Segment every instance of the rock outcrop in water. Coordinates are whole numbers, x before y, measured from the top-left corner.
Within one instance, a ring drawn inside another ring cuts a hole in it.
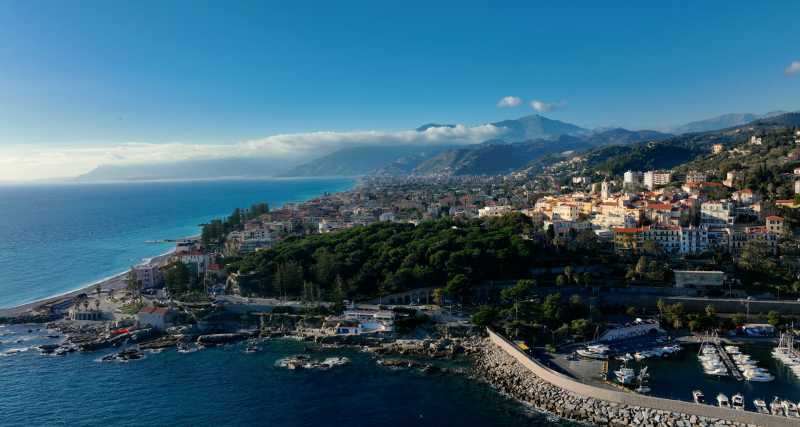
[[[737,422],[620,404],[573,394],[539,378],[513,358],[487,339],[481,351],[476,353],[475,364],[476,375],[489,383],[502,392],[543,411],[548,412],[563,418],[589,423],[594,425],[619,427],[624,426],[702,426],[747,426]]]

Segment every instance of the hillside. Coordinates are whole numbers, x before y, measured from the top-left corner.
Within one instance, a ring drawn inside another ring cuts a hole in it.
[[[441,174],[456,175],[490,175],[507,173],[518,169],[544,156],[570,151],[581,151],[595,147],[613,144],[628,144],[646,140],[660,140],[672,136],[653,131],[631,131],[619,128],[580,136],[562,135],[554,140],[536,140],[510,144],[493,141],[476,146],[446,151],[422,163],[414,170],[414,174],[421,175]]]
[[[642,143],[625,146],[610,146],[589,151],[585,154],[586,164],[590,171],[604,174],[619,175],[628,170],[670,169],[689,164],[696,160],[701,160],[710,153],[714,144],[721,144],[728,149],[745,143],[751,135],[764,135],[785,132],[800,125],[800,113],[785,113],[780,115],[758,120],[743,125],[715,131],[682,135],[670,138],[658,142]],[[762,153],[760,148],[752,152],[764,155],[756,157],[763,161],[768,153]],[[719,162],[723,159],[719,158],[713,161]],[[706,165],[712,169],[714,165]],[[701,167],[698,163],[694,167]]]

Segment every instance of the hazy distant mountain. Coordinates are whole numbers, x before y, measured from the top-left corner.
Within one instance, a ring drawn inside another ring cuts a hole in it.
[[[212,159],[192,160],[164,163],[121,165],[101,165],[89,172],[76,178],[79,181],[121,181],[144,180],[193,179],[202,179],[236,177],[263,177],[274,176],[292,166],[296,162],[287,162],[285,158],[280,160],[265,158],[227,158],[223,159]]]
[[[412,145],[390,146],[375,145],[371,146],[344,148],[322,157],[297,166],[286,172],[280,176],[304,177],[323,176],[355,176],[375,173],[381,171],[385,173],[390,169],[395,170],[397,174],[410,172],[418,164],[428,158],[454,146],[428,146]]]
[[[741,113],[736,113],[726,114],[703,120],[692,122],[671,128],[669,132],[677,134],[713,131],[742,125],[759,119],[771,117],[783,114],[786,111],[773,111],[765,114]]]
[[[511,142],[540,139],[552,139],[557,138],[562,135],[578,135],[590,133],[590,131],[573,124],[551,119],[535,114],[516,119],[499,121],[491,124],[509,129],[508,133],[502,135],[502,139]]]

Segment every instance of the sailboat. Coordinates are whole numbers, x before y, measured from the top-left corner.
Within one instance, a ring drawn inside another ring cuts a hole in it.
[[[647,393],[651,390],[647,384],[647,380],[649,377],[648,369],[646,365],[641,370],[638,376],[638,387],[634,390],[638,393]]]

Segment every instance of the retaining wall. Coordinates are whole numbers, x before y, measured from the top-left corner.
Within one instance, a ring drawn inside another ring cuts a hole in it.
[[[488,330],[490,340],[507,354],[517,361],[537,377],[559,388],[581,396],[619,404],[698,416],[699,417],[716,418],[746,424],[754,425],[783,427],[784,426],[800,426],[800,419],[793,419],[763,414],[747,411],[737,411],[709,405],[702,405],[686,402],[612,390],[583,383],[567,376],[551,370],[523,352],[515,345],[493,331]]]

